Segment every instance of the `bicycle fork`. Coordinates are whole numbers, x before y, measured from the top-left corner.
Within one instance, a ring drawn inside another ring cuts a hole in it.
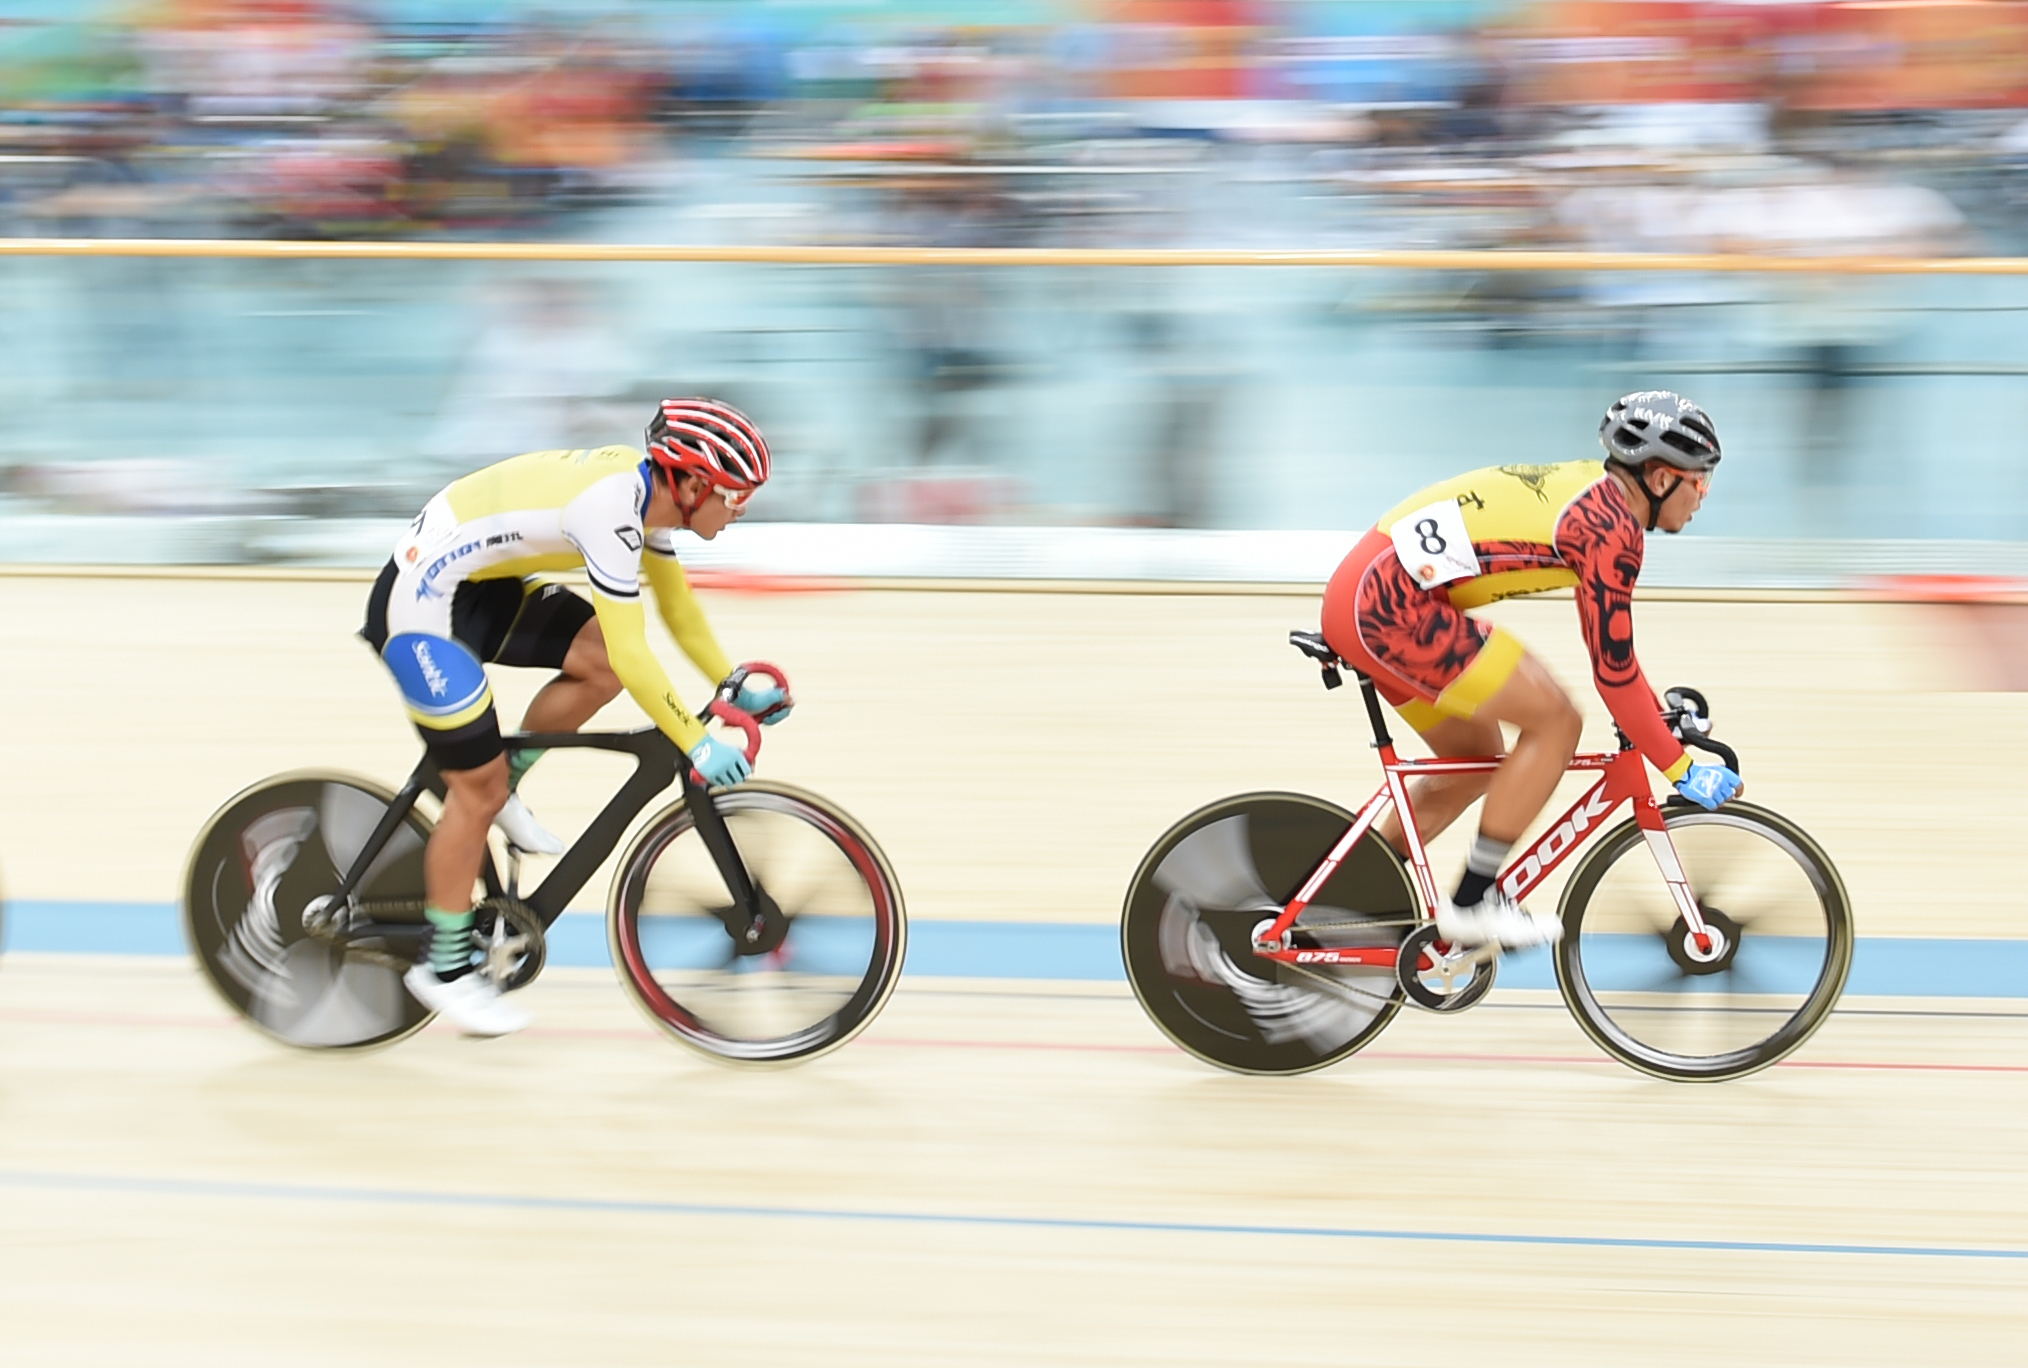
[[[786,933],[787,920],[773,900],[759,889],[746,865],[722,813],[712,799],[707,788],[693,780],[686,780],[683,790],[685,806],[733,901],[721,916],[738,956],[764,954],[778,947]]]
[[[1727,949],[1722,935],[1707,922],[1694,894],[1668,831],[1661,807],[1650,794],[1634,800],[1634,814],[1645,841],[1689,933],[1686,951],[1695,960],[1713,961],[1724,955]]]

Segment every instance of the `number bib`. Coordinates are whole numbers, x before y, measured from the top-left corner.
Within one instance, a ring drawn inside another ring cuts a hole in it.
[[[1454,500],[1444,499],[1403,516],[1393,524],[1391,535],[1399,561],[1420,586],[1433,587],[1482,573],[1459,506]]]

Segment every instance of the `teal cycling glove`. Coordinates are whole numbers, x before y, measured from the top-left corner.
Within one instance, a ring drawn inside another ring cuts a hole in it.
[[[774,725],[790,714],[793,704],[785,704],[786,692],[779,686],[759,686],[742,682],[732,704],[765,725]],[[778,709],[769,714],[768,709]]]
[[[707,736],[690,750],[688,756],[699,777],[710,787],[725,787],[735,785],[750,777],[752,770],[751,764],[741,749],[714,736]]]

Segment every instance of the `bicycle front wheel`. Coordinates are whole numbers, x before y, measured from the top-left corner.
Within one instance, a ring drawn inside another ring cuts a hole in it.
[[[269,779],[241,793],[213,816],[196,841],[184,880],[182,912],[187,939],[210,984],[233,1009],[262,1031],[290,1045],[322,1049],[358,1048],[392,1043],[418,1030],[432,1014],[406,992],[399,969],[383,955],[371,955],[310,935],[303,914],[332,895],[395,798],[377,785],[338,774],[302,773]],[[412,810],[368,867],[357,894],[407,908],[416,923],[419,943],[424,899],[423,850],[431,826]]]
[[[1127,976],[1144,1010],[1177,1045],[1206,1062],[1240,1073],[1295,1074],[1322,1068],[1358,1050],[1382,1030],[1400,1009],[1402,991],[1393,966],[1290,965],[1260,957],[1252,949],[1254,928],[1276,917],[1356,820],[1352,813],[1322,800],[1291,793],[1253,793],[1220,800],[1184,818],[1151,848],[1130,884],[1122,919],[1122,948]],[[1401,862],[1370,830],[1320,889],[1293,929],[1298,944],[1323,948],[1398,947],[1416,924],[1419,902]]]
[[[713,796],[756,892],[762,916],[757,927],[738,909],[686,806],[674,804],[652,820],[621,863],[609,911],[609,934],[615,967],[627,992],[655,1023],[684,1043],[716,1059],[739,1064],[799,1063],[838,1048],[865,1028],[886,1002],[900,975],[907,941],[901,889],[883,853],[857,822],[815,795],[783,785],[750,781]]]
[[[1846,890],[1829,859],[1802,829],[1774,813],[1736,800],[1715,811],[1673,804],[1665,810],[1666,829],[1712,937],[1711,946],[1700,950],[1659,873],[1639,826],[1630,820],[1605,835],[1572,873],[1561,904],[1564,936],[1556,952],[1557,977],[1566,1003],[1584,1031],[1607,1052],[1639,1071],[1674,1081],[1717,1081],[1740,1077],[1776,1063],[1806,1042],[1834,1008],[1849,973],[1855,935]]]

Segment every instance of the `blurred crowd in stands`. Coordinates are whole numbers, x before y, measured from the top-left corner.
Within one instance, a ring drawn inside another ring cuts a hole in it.
[[[2028,255],[2028,5],[1969,0],[40,0],[0,0],[0,235],[1309,249],[1497,248],[1850,255]],[[388,516],[459,471],[515,450],[607,440],[672,379],[739,399],[795,452],[760,516],[797,520],[1094,522],[1197,527],[1355,522],[1402,463],[1430,458],[1425,409],[1484,398],[1533,405],[1514,459],[1565,459],[1603,391],[1677,377],[1766,448],[1761,478],[1810,492],[1824,532],[2020,538],[2028,487],[1961,517],[1956,429],[1922,415],[1999,393],[2028,371],[2027,286],[1999,277],[1478,270],[836,269],[154,259],[22,257],[0,271],[0,512],[259,512],[303,529],[330,515]],[[1268,474],[1238,503],[1210,474],[1240,444]],[[116,467],[100,433],[149,432],[148,466]],[[1030,415],[1069,406],[1086,418],[1036,445]],[[1745,502],[1706,521],[1760,534]]]
[[[666,194],[687,158],[768,157],[839,204],[839,210],[768,227],[773,237],[1006,244],[1279,237],[1288,245],[1574,246],[1721,249],[1821,237],[1836,249],[1970,251],[1980,233],[2011,240],[2028,174],[2028,6],[1957,0],[1719,4],[1711,0],[1085,0],[889,5],[580,0],[563,8],[419,0],[124,0],[0,4],[0,230],[19,235],[265,235],[283,237],[566,234],[584,212]],[[1248,173],[1297,177],[1316,203],[1302,221],[1236,225],[1179,210]]]

